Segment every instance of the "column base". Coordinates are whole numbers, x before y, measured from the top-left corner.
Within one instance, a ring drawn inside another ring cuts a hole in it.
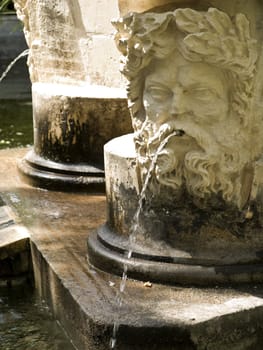
[[[257,283],[263,281],[263,265],[261,262],[247,263],[228,263],[213,261],[207,259],[187,257],[184,251],[179,250],[175,251],[169,255],[159,254],[152,250],[144,250],[137,246],[132,249],[127,236],[120,236],[116,234],[105,225],[89,236],[88,241],[88,260],[91,265],[104,271],[122,276],[124,270],[124,266],[127,266],[128,276],[135,279],[160,283],[165,284],[197,285],[202,286],[225,285],[249,283]],[[128,259],[128,250],[132,250],[132,256]]]
[[[31,149],[26,155],[18,164],[18,168],[23,176],[26,182],[34,186],[41,187],[53,190],[74,191],[101,192],[105,192],[105,182],[103,166],[90,165],[86,164],[73,164],[59,163],[45,159],[39,156]]]

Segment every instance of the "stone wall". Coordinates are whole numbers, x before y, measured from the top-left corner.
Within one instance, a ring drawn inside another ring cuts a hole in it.
[[[124,83],[119,73],[119,55],[115,46],[113,38],[114,34],[114,29],[111,24],[111,20],[118,15],[118,9],[117,2],[113,0],[88,1],[82,0],[73,1],[65,0],[15,0],[15,5],[18,16],[24,23],[24,29],[27,42],[31,50],[29,61],[30,73],[32,82],[42,82],[70,84],[78,84],[85,83],[93,85],[101,85],[111,87],[124,87]]]

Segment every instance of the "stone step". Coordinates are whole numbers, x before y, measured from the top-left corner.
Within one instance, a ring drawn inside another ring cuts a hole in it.
[[[0,230],[11,225],[15,224],[15,222],[11,215],[11,211],[10,210],[7,206],[3,205],[4,206],[0,206]]]

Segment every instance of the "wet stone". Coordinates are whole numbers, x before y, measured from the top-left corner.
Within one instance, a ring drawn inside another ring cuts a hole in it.
[[[160,350],[177,349],[184,350],[205,349],[208,343],[212,350],[231,349],[247,350],[249,345],[253,350],[262,350],[262,303],[263,293],[262,286],[254,284],[248,287],[207,288],[170,286],[154,283],[149,277],[141,282],[130,278],[129,270],[121,308],[116,305],[116,298],[121,282],[120,277],[102,272],[87,264],[86,238],[105,222],[105,196],[97,196],[73,193],[46,191],[31,187],[22,182],[17,175],[16,159],[24,155],[21,150],[7,150],[0,152],[0,157],[4,170],[7,162],[9,166],[9,177],[7,182],[5,174],[0,172],[0,179],[5,201],[19,214],[19,218],[31,233],[32,256],[34,263],[36,289],[41,298],[46,300],[53,314],[61,323],[78,349],[105,350],[109,348],[114,322],[119,321],[120,325],[116,338],[116,350]],[[151,288],[143,286],[146,282],[151,282]],[[24,346],[24,338],[21,338],[20,349]],[[37,334],[33,332],[34,328],[30,328],[36,340]],[[9,331],[8,336],[14,336]]]
[[[8,226],[14,224],[14,222],[13,218],[11,218],[8,212],[8,208],[6,206],[2,205],[1,207],[0,205],[0,229]],[[0,200],[1,202],[1,198]]]

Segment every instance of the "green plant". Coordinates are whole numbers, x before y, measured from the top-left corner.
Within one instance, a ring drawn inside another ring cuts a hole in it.
[[[14,9],[13,0],[0,0],[0,12],[5,12],[14,11]]]

